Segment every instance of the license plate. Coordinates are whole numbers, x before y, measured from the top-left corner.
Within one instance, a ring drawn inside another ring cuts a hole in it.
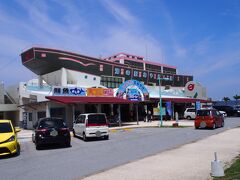
[[[99,131],[97,131],[96,134],[97,137],[100,137],[101,136],[101,132]]]
[[[58,134],[59,133],[55,130],[54,130],[50,132],[50,135],[53,136],[57,136]]]

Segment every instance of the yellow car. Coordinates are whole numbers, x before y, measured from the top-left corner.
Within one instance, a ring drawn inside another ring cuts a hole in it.
[[[0,120],[0,156],[7,155],[13,155],[11,154],[19,155],[20,153],[20,146],[17,140],[17,132],[21,131],[20,130],[19,128],[14,128],[11,122],[11,120]]]

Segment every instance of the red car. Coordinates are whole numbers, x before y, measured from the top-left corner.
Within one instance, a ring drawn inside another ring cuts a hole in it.
[[[210,128],[214,129],[220,127],[224,127],[224,118],[222,114],[218,111],[215,109],[200,109],[202,110],[198,110],[197,113],[195,120],[195,127],[196,129],[201,128]]]

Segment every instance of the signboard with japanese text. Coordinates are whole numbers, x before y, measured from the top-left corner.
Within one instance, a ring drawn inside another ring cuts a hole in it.
[[[136,80],[129,80],[127,81],[126,81],[122,84],[120,86],[117,92],[116,96],[119,98],[127,98],[128,95],[129,97],[128,91],[130,90],[131,95],[130,96],[132,97],[135,93],[135,98],[132,98],[135,102],[138,92],[141,96],[142,97],[137,99],[140,101],[141,100],[148,100],[149,98],[149,93],[144,85],[140,82]],[[133,91],[134,88],[137,91]],[[131,98],[129,99],[131,100]]]
[[[98,88],[87,88],[87,96],[100,96],[109,97],[113,97],[114,94],[113,89]]]
[[[56,96],[86,96],[86,90],[85,88],[77,87],[62,87],[56,86],[52,88],[52,92],[53,94],[51,95]]]
[[[132,75],[132,69],[128,68],[121,67],[117,66],[114,66],[113,69],[113,76],[125,77],[127,79],[131,79]]]

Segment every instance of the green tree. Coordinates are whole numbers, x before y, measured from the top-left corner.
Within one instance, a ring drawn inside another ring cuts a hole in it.
[[[237,101],[239,98],[240,100],[240,96],[236,94],[236,95],[232,97]]]
[[[229,97],[225,97],[224,96],[223,101],[225,101],[226,104],[228,100],[229,102],[230,100],[230,98]]]
[[[236,100],[236,105],[237,103],[237,102],[240,98],[240,96],[236,94],[236,95],[232,97]]]

